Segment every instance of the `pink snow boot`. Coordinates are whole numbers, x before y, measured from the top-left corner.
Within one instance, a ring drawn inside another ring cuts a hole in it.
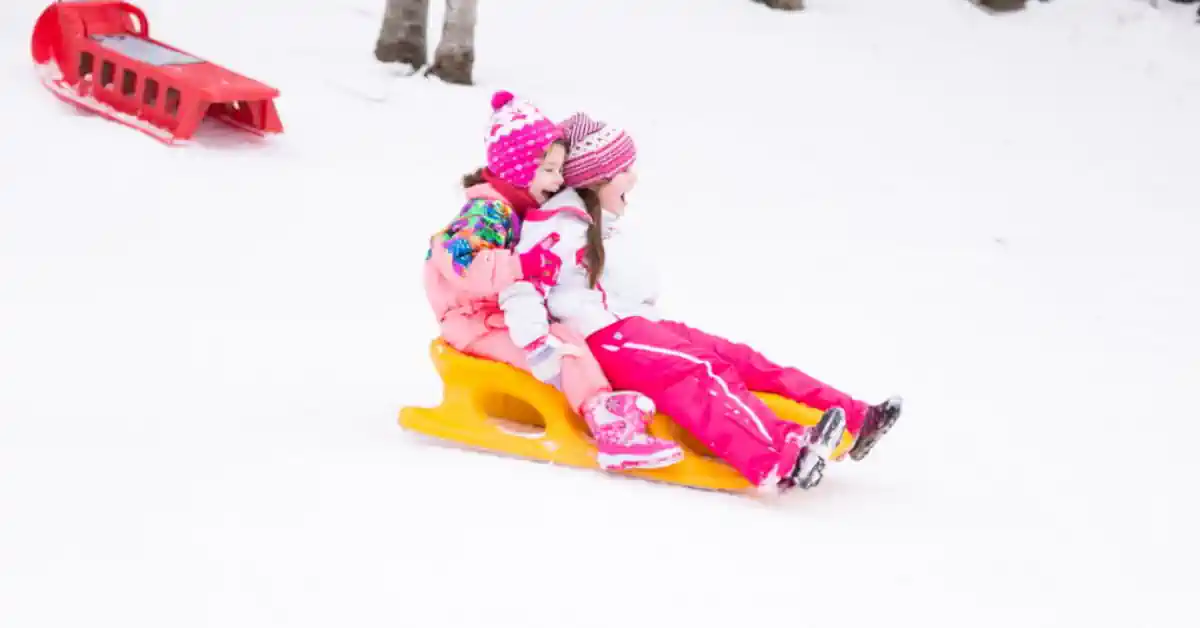
[[[607,470],[650,469],[670,466],[682,460],[683,451],[677,444],[651,436],[646,432],[649,421],[655,414],[655,406],[652,400],[638,392],[623,391],[600,393],[585,403],[583,417],[593,433],[598,451],[597,460],[601,468]]]

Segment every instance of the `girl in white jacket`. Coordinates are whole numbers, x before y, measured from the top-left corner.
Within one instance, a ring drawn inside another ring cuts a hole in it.
[[[849,456],[860,461],[899,418],[902,403],[897,397],[872,407],[791,367],[779,366],[749,347],[661,318],[656,310],[654,285],[648,281],[650,263],[623,236],[619,221],[626,208],[625,195],[636,183],[636,148],[631,137],[622,130],[577,113],[561,125],[569,145],[563,175],[569,187],[526,216],[517,252],[522,252],[549,238],[562,265],[555,284],[536,287],[521,281],[502,293],[500,303],[517,346],[547,334],[548,320],[559,321],[584,337],[615,389],[639,391],[756,486],[768,489],[816,486],[828,456],[846,429],[857,438]],[[811,429],[780,419],[750,391],[774,393],[826,412],[818,425]],[[644,426],[633,425],[595,435],[601,447],[621,448],[622,440],[644,438]]]

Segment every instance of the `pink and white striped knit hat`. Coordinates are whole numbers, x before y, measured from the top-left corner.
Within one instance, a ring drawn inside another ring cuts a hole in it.
[[[494,94],[491,102],[493,110],[486,139],[486,158],[488,169],[504,181],[520,188],[527,188],[532,181],[539,163],[549,145],[562,137],[561,129],[529,102],[515,99],[512,93],[499,91]]]
[[[621,128],[594,120],[580,111],[560,124],[568,143],[568,151],[564,166],[564,183],[571,187],[584,187],[611,178],[632,166],[636,159],[636,147],[631,136]]]

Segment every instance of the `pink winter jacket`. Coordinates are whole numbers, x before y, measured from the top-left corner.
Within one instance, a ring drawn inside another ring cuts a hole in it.
[[[498,294],[506,288],[523,278],[520,261],[511,248],[485,249],[475,252],[473,260],[465,268],[457,267],[451,254],[443,245],[438,234],[431,240],[431,253],[424,266],[424,283],[427,299],[440,324],[442,338],[452,346],[462,349],[493,329],[505,329],[504,316],[498,305]],[[468,202],[480,200],[498,201],[508,206],[508,202],[490,185],[485,183],[471,187],[466,192]],[[514,223],[512,231],[514,240],[517,227]],[[507,247],[513,247],[515,242],[506,242]]]

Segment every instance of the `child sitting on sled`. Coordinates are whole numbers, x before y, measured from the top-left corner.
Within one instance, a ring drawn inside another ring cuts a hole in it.
[[[517,248],[519,254],[546,248],[541,243],[552,242],[548,251],[565,261],[556,279],[542,291],[507,291],[500,300],[512,332],[529,338],[545,332],[547,316],[562,323],[586,341],[613,386],[645,393],[662,410],[756,486],[770,490],[816,486],[826,461],[846,429],[858,438],[848,455],[860,461],[898,419],[902,404],[896,397],[872,407],[796,369],[775,364],[750,347],[659,317],[652,295],[641,280],[648,263],[623,246],[620,219],[626,210],[626,193],[634,186],[636,149],[632,138],[620,129],[577,114],[562,124],[569,146],[564,169],[566,188],[525,219],[524,235]],[[826,412],[816,427],[808,428],[780,419],[750,391],[773,393]]]
[[[524,299],[515,298],[507,312],[500,307],[502,295],[540,294],[556,281],[562,262],[551,251],[557,240],[553,235],[532,243],[519,254],[514,252],[524,220],[537,213],[542,202],[561,187],[565,147],[560,129],[529,102],[518,101],[507,91],[493,95],[491,123],[486,138],[487,166],[463,178],[467,200],[453,220],[433,236],[423,272],[427,298],[438,320],[443,341],[461,352],[513,365],[560,389],[591,429],[598,446],[598,464],[605,470],[666,467],[682,460],[682,449],[676,444],[649,436],[645,430],[656,409],[648,398],[636,392],[615,392],[582,337],[564,325],[548,323],[545,307],[521,311]],[[524,318],[541,315],[535,334],[506,327],[506,315]]]

